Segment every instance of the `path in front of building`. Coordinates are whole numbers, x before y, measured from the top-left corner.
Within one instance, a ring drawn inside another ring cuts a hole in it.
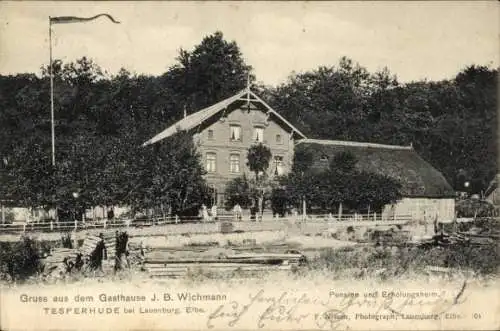
[[[233,222],[234,232],[245,232],[278,231],[283,230],[296,232],[319,233],[333,227],[360,226],[365,226],[370,227],[384,225],[404,224],[408,221],[388,220],[390,221],[350,221],[334,222],[316,221],[296,222],[291,219],[273,219],[260,222],[240,221],[242,222]],[[220,222],[211,222],[209,223],[183,223],[177,224],[155,225],[147,227],[126,227],[103,229],[89,229],[78,231],[74,234],[77,240],[82,239],[89,234],[98,234],[102,232],[126,231],[130,237],[179,235],[205,234],[220,233]],[[34,239],[50,241],[60,240],[64,232],[28,232],[25,234]],[[0,234],[0,241],[18,241],[23,234]]]

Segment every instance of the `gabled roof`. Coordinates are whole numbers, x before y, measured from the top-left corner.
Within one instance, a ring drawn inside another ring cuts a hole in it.
[[[489,183],[489,185],[485,191],[485,195],[486,199],[492,203],[498,208],[499,205],[500,207],[500,194],[498,184],[500,181],[500,174],[497,174],[493,180]]]
[[[171,136],[180,131],[186,131],[194,128],[198,126],[235,102],[239,100],[247,100],[251,102],[257,102],[262,104],[266,108],[269,113],[271,113],[277,117],[288,126],[291,130],[299,135],[303,138],[307,138],[302,133],[266,103],[252,91],[248,88],[240,91],[234,95],[215,104],[192,114],[180,120],[144,143],[143,146],[155,143],[161,140]]]
[[[453,197],[455,192],[440,172],[419,156],[417,152],[410,146],[403,146],[344,141],[329,140],[303,139],[296,144],[296,151],[303,149],[313,155],[313,162],[311,168],[314,171],[320,171],[329,167],[329,162],[337,153],[344,152],[350,152],[358,159],[357,168],[363,171],[382,174],[398,180],[402,186],[402,193],[404,197],[432,197],[436,198]]]

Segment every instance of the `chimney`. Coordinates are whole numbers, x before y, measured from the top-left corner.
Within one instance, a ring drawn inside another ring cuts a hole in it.
[[[184,105],[183,113],[183,117],[186,118],[187,116],[187,112],[186,105]]]

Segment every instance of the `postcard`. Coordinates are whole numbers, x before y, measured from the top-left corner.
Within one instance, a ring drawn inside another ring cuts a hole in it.
[[[500,328],[500,209],[497,141],[498,45],[498,4],[494,2],[266,2],[172,1],[142,2],[2,1],[0,9],[0,330],[479,330]]]

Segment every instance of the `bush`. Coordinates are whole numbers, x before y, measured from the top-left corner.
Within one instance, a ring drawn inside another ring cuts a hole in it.
[[[15,242],[0,242],[0,277],[3,279],[9,279],[15,281],[24,280],[35,274],[39,271],[40,261],[39,249],[38,249],[35,241],[28,237],[24,237],[21,241]]]
[[[226,209],[229,210],[233,208],[237,203],[244,209],[249,208],[255,198],[256,194],[255,190],[251,186],[249,181],[244,175],[243,177],[239,177],[232,180],[227,184],[225,192],[226,201],[225,204]]]
[[[344,249],[328,249],[322,252],[319,258],[312,263],[312,268],[321,268],[325,267],[334,274],[341,274],[349,269],[364,270],[369,274],[384,268],[386,276],[395,276],[405,274],[420,273],[427,266],[447,267],[460,270],[469,269],[481,275],[499,274],[500,268],[500,247],[483,246],[435,247],[428,248],[414,247],[406,247],[394,249],[381,246],[375,247],[369,246]]]
[[[457,201],[456,205],[457,217],[486,217],[491,216],[495,214],[495,209],[493,205],[487,201],[483,200],[473,199],[467,199],[465,200]]]
[[[71,233],[66,233],[61,236],[62,247],[65,248],[73,249],[73,244],[71,236]]]

